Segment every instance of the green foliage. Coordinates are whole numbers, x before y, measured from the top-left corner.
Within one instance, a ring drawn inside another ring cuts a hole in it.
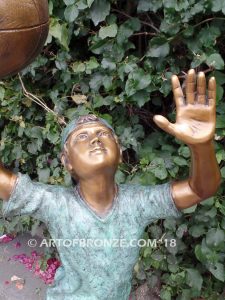
[[[113,125],[120,139],[124,153],[124,161],[115,177],[120,182],[129,182],[145,184],[158,184],[173,180],[180,180],[189,176],[190,154],[188,147],[158,129],[152,119],[154,114],[162,114],[167,116],[173,121],[175,117],[170,81],[171,75],[176,74],[182,79],[190,67],[204,71],[208,77],[215,76],[217,80],[217,121],[215,143],[218,161],[220,165],[223,179],[225,178],[225,106],[223,90],[225,82],[224,63],[225,6],[223,0],[156,0],[125,1],[87,0],[49,0],[50,30],[46,46],[42,53],[22,74],[22,79],[27,89],[43,101],[51,111],[47,111],[24,96],[17,76],[0,82],[0,98],[1,134],[0,147],[2,161],[14,170],[29,174],[33,179],[52,184],[70,184],[69,175],[63,170],[59,161],[60,147],[60,136],[63,125],[62,118],[66,121],[86,112],[91,112],[104,117]],[[160,221],[150,224],[146,233],[147,237],[167,240],[176,239],[176,247],[159,243],[156,248],[147,247],[141,250],[140,259],[134,271],[134,286],[146,280],[150,287],[159,279],[161,286],[161,299],[170,299],[187,300],[198,297],[213,300],[224,299],[225,261],[224,233],[225,229],[225,188],[223,183],[217,195],[185,211],[182,219]],[[27,217],[10,220],[0,219],[0,232],[30,230],[34,233],[38,223]]]

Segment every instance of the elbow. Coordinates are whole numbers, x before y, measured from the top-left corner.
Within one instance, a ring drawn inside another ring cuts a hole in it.
[[[200,201],[206,200],[207,199],[215,195],[217,192],[220,186],[221,182],[221,177],[220,172],[216,178],[214,178],[213,184],[205,186],[205,188],[200,191],[199,190],[197,194],[201,200]]]

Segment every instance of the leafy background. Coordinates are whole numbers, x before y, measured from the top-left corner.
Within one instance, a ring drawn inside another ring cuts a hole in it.
[[[107,119],[113,126],[120,139],[123,150],[124,161],[116,175],[119,183],[129,182],[153,185],[187,177],[190,163],[190,155],[188,147],[158,129],[152,119],[154,114],[162,114],[174,120],[175,114],[171,91],[170,79],[172,74],[177,74],[182,81],[190,67],[203,71],[208,77],[215,75],[217,82],[217,125],[215,143],[217,159],[220,165],[223,181],[225,176],[225,117],[224,87],[225,81],[224,63],[225,55],[225,4],[223,0],[142,0],[138,1],[74,0],[49,0],[50,24],[50,31],[46,45],[40,56],[26,69],[21,73],[23,83],[28,92],[25,97],[18,75],[0,82],[0,119],[1,135],[0,146],[2,162],[14,170],[29,174],[32,179],[52,184],[70,184],[70,177],[63,169],[59,161],[60,145],[60,136],[63,124],[77,115],[92,112]],[[156,249],[148,247],[141,249],[140,258],[134,270],[133,287],[145,282],[151,287],[157,285],[161,287],[160,298],[166,300],[172,299],[187,300],[200,297],[212,300],[224,299],[225,293],[224,287],[225,275],[224,265],[225,257],[225,200],[224,193],[225,187],[223,182],[216,196],[209,199],[185,211],[183,217],[178,220],[161,220],[150,225],[146,230],[146,238],[176,238],[177,247],[165,247],[165,243],[159,244]],[[29,217],[17,217],[12,220],[4,220],[0,215],[0,235],[4,232],[19,232],[30,230],[34,233],[41,223]]]

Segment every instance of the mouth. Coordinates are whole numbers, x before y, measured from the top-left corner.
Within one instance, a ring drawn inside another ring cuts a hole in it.
[[[99,153],[106,152],[106,149],[102,147],[97,147],[93,149],[89,152],[92,153]]]

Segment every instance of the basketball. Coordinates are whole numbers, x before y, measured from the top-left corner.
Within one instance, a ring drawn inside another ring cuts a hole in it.
[[[31,63],[41,51],[47,37],[48,33],[49,18],[48,11],[48,0],[0,0],[0,79],[6,76],[15,74]]]

